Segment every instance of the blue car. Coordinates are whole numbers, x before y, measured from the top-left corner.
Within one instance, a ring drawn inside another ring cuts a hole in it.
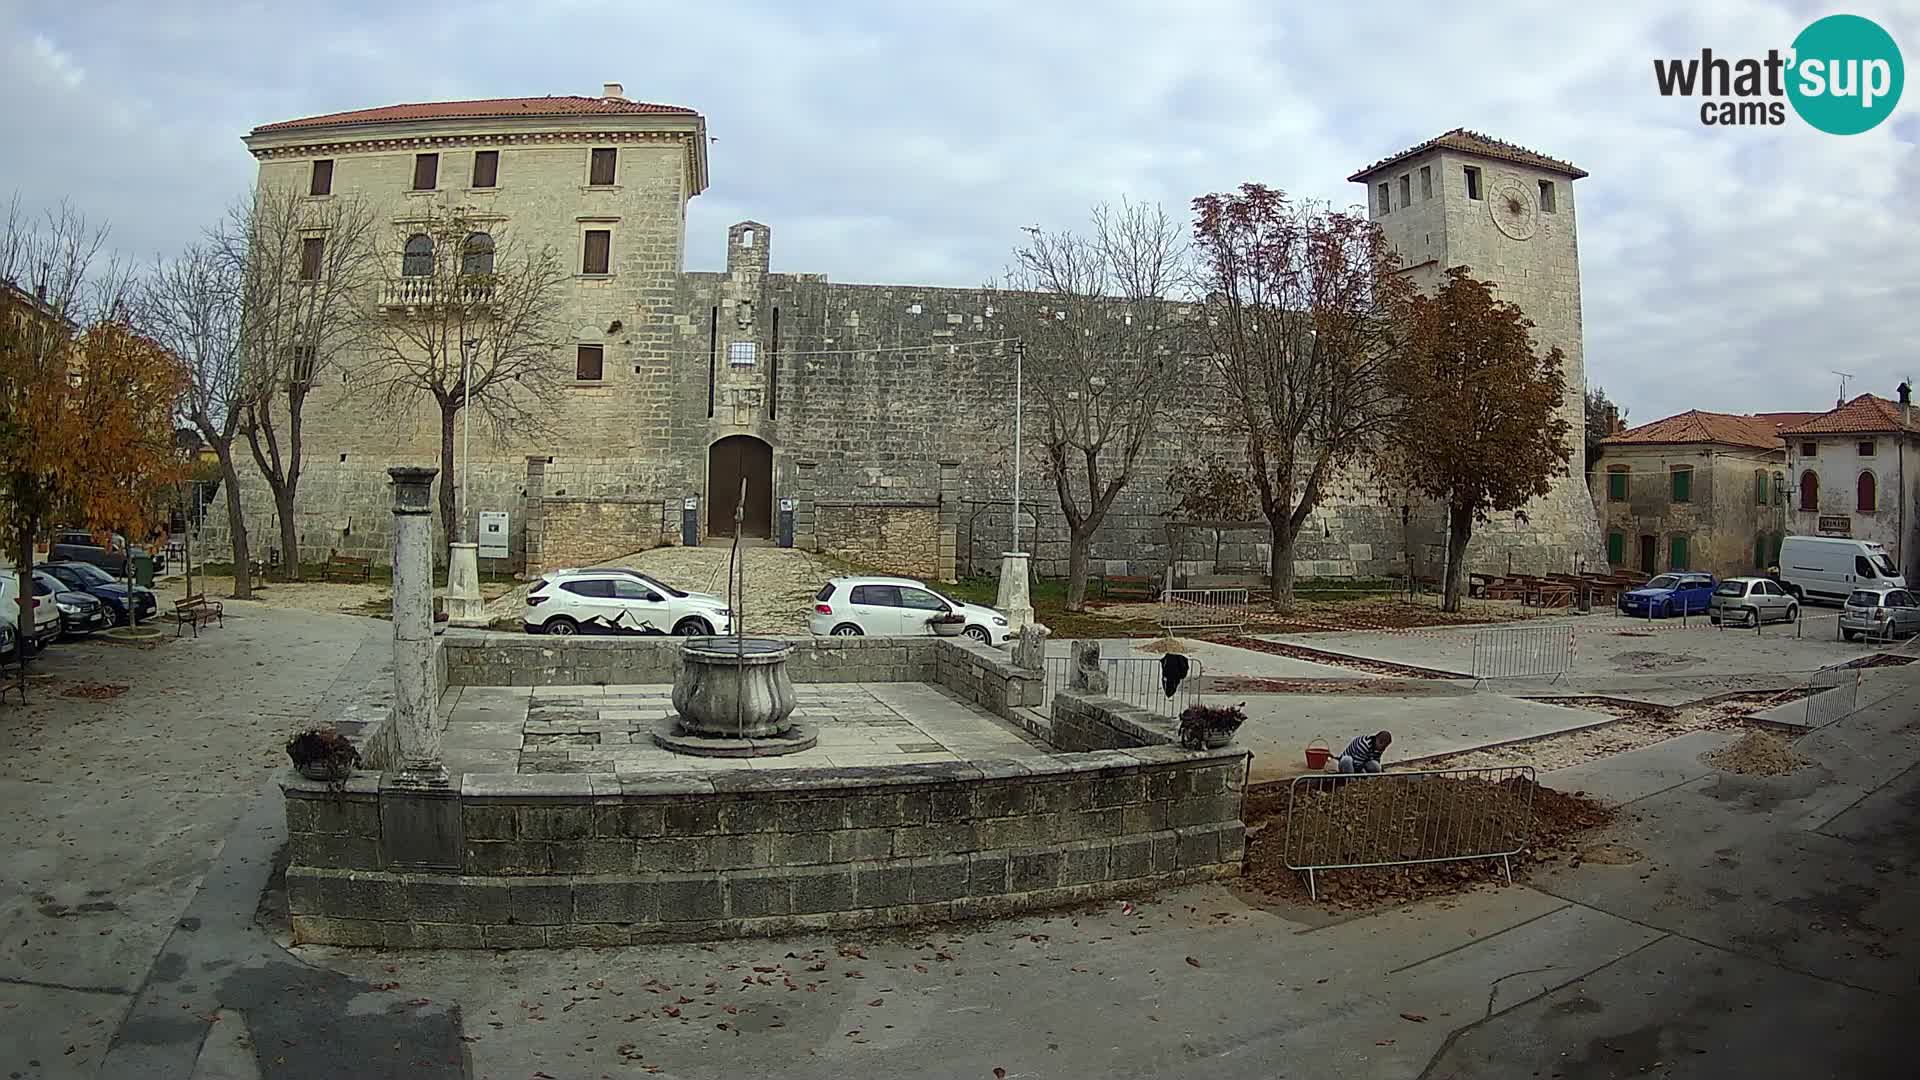
[[[1661,618],[1682,614],[1705,614],[1716,582],[1712,575],[1703,573],[1669,573],[1657,576],[1639,588],[1623,593],[1618,602],[1619,613],[1630,616]]]
[[[128,625],[130,600],[128,587],[95,565],[82,562],[50,562],[36,566],[70,589],[91,595],[104,605],[116,625]],[[137,606],[139,618],[143,621],[152,620],[157,607],[157,600],[152,590],[136,585],[132,589],[131,603]]]

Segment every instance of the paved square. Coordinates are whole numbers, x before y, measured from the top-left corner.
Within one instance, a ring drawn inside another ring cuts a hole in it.
[[[441,703],[448,720],[443,749],[451,772],[614,773],[888,765],[1044,756],[1054,749],[990,714],[967,705],[936,686],[921,683],[797,684],[795,719],[814,728],[818,746],[798,753],[768,758],[702,758],[672,753],[652,741],[657,725],[674,715],[669,684],[568,687],[457,687],[448,689]]]

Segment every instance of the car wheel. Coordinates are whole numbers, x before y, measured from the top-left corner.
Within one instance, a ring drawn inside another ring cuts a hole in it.
[[[1858,640],[1859,632],[1848,630],[1843,630],[1842,635],[1845,640],[1850,642]]]
[[[572,618],[565,616],[553,616],[542,625],[543,633],[556,636],[575,636],[578,631],[578,625]]]
[[[857,625],[849,623],[844,623],[834,627],[831,632],[831,636],[864,636],[864,631]]]
[[[1759,609],[1757,607],[1747,609],[1746,614],[1746,619],[1743,625],[1757,628],[1762,623],[1762,617]]]
[[[983,645],[991,645],[991,636],[985,627],[974,625],[969,625],[963,630],[964,635]]]
[[[1790,623],[1798,621],[1799,615],[1799,608],[1797,604],[1789,604],[1786,610],[1785,617],[1785,621]]]
[[[697,617],[688,617],[676,624],[674,628],[675,635],[682,636],[712,636],[713,630],[710,624],[704,619]]]

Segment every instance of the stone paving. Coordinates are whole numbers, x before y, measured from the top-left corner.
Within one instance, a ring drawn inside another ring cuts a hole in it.
[[[794,754],[758,759],[700,758],[672,753],[654,744],[652,734],[660,724],[674,716],[670,684],[553,687],[451,687],[440,703],[447,719],[444,749],[451,772],[587,773],[631,773],[889,765],[1041,756],[1053,749],[983,711],[963,703],[939,687],[923,683],[846,683],[797,685],[795,719],[814,728],[819,740],[815,748]]]

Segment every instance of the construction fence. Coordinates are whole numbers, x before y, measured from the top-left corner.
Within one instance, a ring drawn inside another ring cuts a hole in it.
[[[1159,606],[1158,622],[1162,630],[1170,636],[1206,631],[1221,632],[1225,631],[1240,632],[1247,626],[1251,609],[1248,588],[1222,588],[1168,589],[1163,591]]]
[[[1560,676],[1570,671],[1576,652],[1574,627],[1566,626],[1516,627],[1476,631],[1473,638],[1472,675],[1476,680],[1539,676]]]
[[[1203,668],[1199,659],[1187,658],[1188,672],[1169,692],[1161,659],[1145,657],[1101,657],[1101,666],[1108,679],[1107,695],[1155,715],[1176,717],[1188,706],[1200,703]],[[1069,656],[1045,657],[1044,678],[1045,699],[1050,705],[1056,693],[1070,688],[1073,668],[1073,658]]]

